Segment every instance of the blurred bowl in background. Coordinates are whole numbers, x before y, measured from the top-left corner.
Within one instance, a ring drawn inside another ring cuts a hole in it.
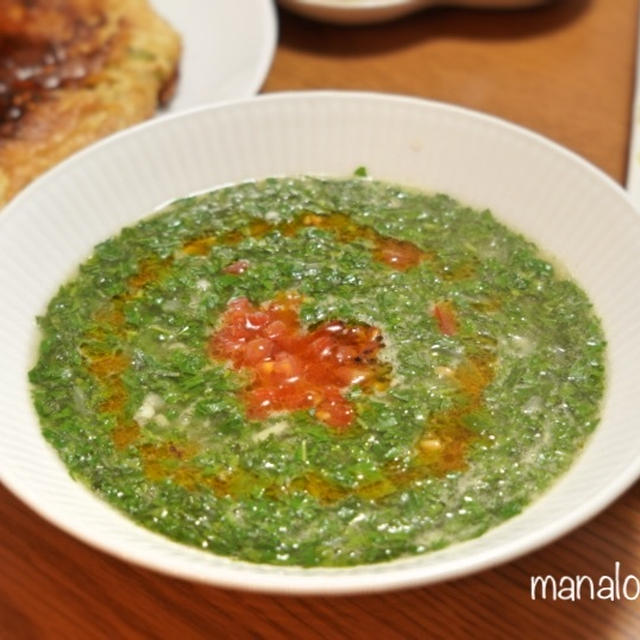
[[[550,0],[278,0],[282,6],[302,16],[320,21],[338,24],[370,24],[382,22],[399,18],[429,7],[440,6],[448,6],[489,9],[516,9],[532,7],[548,3]]]

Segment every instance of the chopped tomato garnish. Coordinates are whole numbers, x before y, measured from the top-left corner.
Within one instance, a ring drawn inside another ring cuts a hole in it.
[[[372,381],[380,376],[381,369],[376,356],[383,344],[380,332],[374,327],[364,324],[349,324],[339,321],[329,321],[308,332],[301,327],[298,313],[299,299],[290,295],[257,308],[244,298],[232,300],[222,318],[221,326],[210,339],[209,352],[213,358],[229,360],[234,368],[249,370],[252,379],[244,393],[248,417],[256,419],[264,418],[274,412],[313,409],[319,420],[337,429],[346,428],[353,420],[356,411],[343,394],[347,387]]]
[[[241,259],[228,265],[224,267],[223,272],[228,274],[239,275],[245,272],[249,267],[249,261]]]
[[[442,333],[449,336],[457,334],[458,328],[458,321],[453,304],[449,301],[444,301],[436,303],[434,306],[432,314],[436,320],[439,328]]]
[[[389,238],[380,241],[375,254],[380,261],[397,270],[404,271],[419,264],[425,258],[425,253],[415,245],[409,242]]]

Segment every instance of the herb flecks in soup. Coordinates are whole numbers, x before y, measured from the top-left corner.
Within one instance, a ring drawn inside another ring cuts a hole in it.
[[[221,554],[259,563],[338,566],[374,562],[428,551],[478,535],[520,511],[568,467],[596,425],[604,383],[604,337],[589,300],[575,283],[558,275],[533,244],[496,221],[489,212],[472,210],[443,195],[431,195],[365,179],[325,180],[305,178],[244,184],[181,200],[98,246],[73,279],[62,286],[39,321],[43,333],[37,364],[31,372],[34,400],[46,435],[76,478],[140,523],[177,540]]]

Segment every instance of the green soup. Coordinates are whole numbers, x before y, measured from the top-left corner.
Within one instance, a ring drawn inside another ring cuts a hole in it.
[[[214,553],[258,563],[335,566],[372,563],[433,550],[478,535],[519,512],[565,471],[597,424],[604,383],[605,344],[601,326],[585,293],[541,256],[536,246],[495,220],[490,212],[473,210],[444,195],[430,195],[356,176],[347,180],[290,178],[243,184],[184,199],[99,245],[73,278],[62,286],[39,321],[42,334],[37,363],[29,375],[45,438],[55,447],[73,476],[144,527]]]

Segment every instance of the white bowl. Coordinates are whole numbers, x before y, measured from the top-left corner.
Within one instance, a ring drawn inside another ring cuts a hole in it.
[[[325,22],[340,24],[371,24],[396,19],[429,7],[438,6],[448,6],[485,9],[516,9],[530,7],[542,4],[550,0],[278,0],[282,6],[305,17]]]
[[[2,278],[0,326],[2,407],[0,417],[0,478],[17,496],[50,521],[83,540],[116,556],[165,572],[218,585],[277,592],[329,594],[377,590],[431,583],[477,571],[533,550],[584,522],[615,499],[637,478],[640,471],[640,435],[637,397],[640,386],[640,220],[621,188],[586,161],[538,135],[492,117],[456,107],[418,99],[371,94],[320,92],[277,94],[209,107],[153,121],[113,136],[81,152],[37,180],[9,204],[0,218],[0,271]],[[343,177],[365,164],[374,177],[446,192],[473,206],[486,207],[560,259],[591,296],[602,318],[608,341],[608,386],[601,424],[572,468],[540,499],[522,513],[479,538],[428,554],[383,564],[334,569],[281,568],[239,562],[180,545],[135,525],[73,480],[43,437],[30,401],[27,372],[33,364],[36,339],[35,316],[93,246],[169,200],[227,183],[282,174],[325,174]]]

